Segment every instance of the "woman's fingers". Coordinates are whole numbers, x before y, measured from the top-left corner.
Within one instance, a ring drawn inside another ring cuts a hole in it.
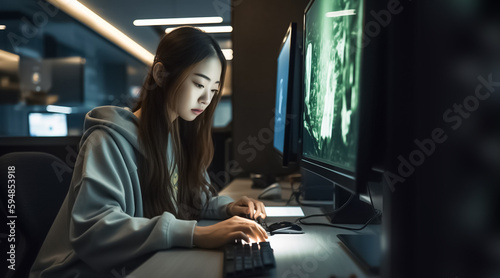
[[[260,216],[262,212],[262,208],[259,203],[260,202],[256,202],[255,205],[255,213],[253,218],[256,219]]]
[[[259,203],[261,204],[259,204],[261,208],[261,213],[260,215],[264,220],[267,216],[264,204],[261,202]]]
[[[260,242],[261,241],[265,241],[267,235],[263,229],[257,224],[253,224],[255,225],[251,225],[251,229],[252,235],[254,235],[256,241]]]
[[[264,228],[257,224],[256,225],[258,228],[262,237],[262,241],[265,241],[268,237],[267,233],[264,229]]]
[[[193,235],[193,243],[197,246],[203,248],[216,248],[228,243],[232,240],[240,239],[248,243],[252,240],[256,242],[261,242],[266,240],[268,236],[265,230],[257,223],[253,220],[237,216],[231,218],[213,225],[204,227],[196,226]]]
[[[263,203],[254,199],[251,199],[251,202],[253,202],[255,209],[255,213],[253,218],[256,219],[260,216],[260,217],[264,218],[267,216],[265,212],[265,207]]]
[[[249,209],[250,218],[254,219],[255,211],[254,213],[255,207],[253,201],[254,200],[249,200],[247,204],[247,205]]]
[[[254,221],[249,219],[236,216],[234,219],[235,219],[236,223],[237,226],[235,228],[240,230],[247,234],[249,236],[256,241],[265,241],[266,238],[268,238],[267,232],[257,223]]]
[[[258,241],[265,241],[267,237],[268,237],[266,232],[260,225],[256,223],[251,223],[253,224],[250,224],[252,234],[256,237],[258,237]]]
[[[245,196],[242,196],[238,201],[234,203],[232,210],[233,210],[233,215],[243,214],[248,215],[249,218],[253,219],[257,219],[259,216],[266,219],[267,215],[265,209],[265,207],[263,203],[255,199],[249,198]]]
[[[240,239],[246,241],[248,243],[250,243],[250,239],[248,235],[241,231],[236,231],[229,233],[229,239],[234,241],[235,240]]]

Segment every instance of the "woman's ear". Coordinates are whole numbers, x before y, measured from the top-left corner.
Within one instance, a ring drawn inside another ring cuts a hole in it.
[[[155,64],[153,68],[153,77],[155,81],[156,84],[160,87],[162,87],[162,84],[164,84],[165,79],[168,74],[165,69],[162,63],[160,62],[159,62]]]

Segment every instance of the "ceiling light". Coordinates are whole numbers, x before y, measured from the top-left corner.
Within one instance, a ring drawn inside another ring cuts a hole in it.
[[[0,30],[5,30],[6,29],[6,25],[0,25]]]
[[[198,24],[202,24],[219,23],[223,22],[223,17],[195,17],[191,18],[173,18],[151,19],[138,19],[133,21],[134,26],[144,26],[165,25],[179,25]]]
[[[19,62],[20,58],[20,56],[6,51],[0,49],[0,60],[7,60],[13,62]]]
[[[222,51],[227,61],[228,60],[232,60],[233,58],[233,50],[231,49],[222,49]]]
[[[354,9],[349,9],[351,10],[346,10],[330,12],[326,13],[326,17],[338,17],[343,16],[354,15],[356,14]]]
[[[65,106],[52,105],[48,105],[46,108],[47,111],[50,112],[58,113],[71,114],[73,108]]]
[[[232,32],[233,29],[232,26],[219,26],[201,27],[197,27],[199,26],[195,27],[198,28],[208,33],[228,33]],[[168,33],[177,28],[167,28],[164,33]]]
[[[75,0],[48,0],[50,3],[84,24],[134,56],[146,64],[151,65],[154,59],[154,55],[145,49],[129,37],[127,36],[115,27],[99,16],[82,4]]]

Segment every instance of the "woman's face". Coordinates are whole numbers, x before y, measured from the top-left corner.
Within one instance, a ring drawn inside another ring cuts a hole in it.
[[[206,109],[210,103],[214,95],[218,93],[220,88],[220,79],[222,68],[220,61],[216,56],[211,56],[200,62],[189,72],[188,76],[181,85],[178,100],[175,107],[176,107],[174,118],[178,116],[187,121],[192,121]]]

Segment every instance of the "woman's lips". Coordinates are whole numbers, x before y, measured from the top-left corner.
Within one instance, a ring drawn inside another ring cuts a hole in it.
[[[197,115],[201,114],[204,110],[198,109],[191,109],[192,112]]]

